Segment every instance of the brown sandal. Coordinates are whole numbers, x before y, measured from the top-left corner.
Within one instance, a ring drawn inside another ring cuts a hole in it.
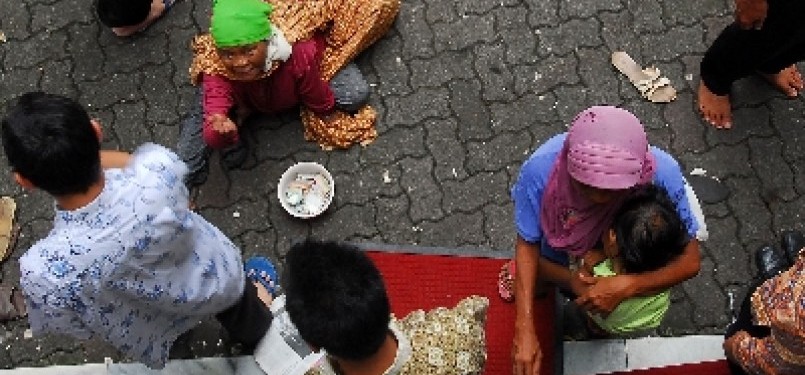
[[[27,316],[27,310],[24,299],[24,296],[20,290],[15,287],[10,285],[0,284],[0,322]]]

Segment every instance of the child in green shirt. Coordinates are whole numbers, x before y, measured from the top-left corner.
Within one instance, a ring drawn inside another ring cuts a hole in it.
[[[602,234],[602,249],[594,249],[587,252],[582,259],[581,266],[594,275],[600,277],[647,272],[664,267],[683,252],[686,245],[690,239],[672,202],[663,189],[650,185],[632,194],[615,215],[611,227]],[[608,316],[587,312],[592,324],[610,334],[617,335],[656,328],[662,320],[670,305],[670,291],[666,290],[656,295],[635,297],[624,300]]]

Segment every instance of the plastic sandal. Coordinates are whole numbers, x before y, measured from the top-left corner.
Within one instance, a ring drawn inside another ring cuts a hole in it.
[[[660,70],[655,67],[642,68],[625,52],[617,51],[612,54],[611,61],[618,71],[625,75],[640,92],[643,97],[654,103],[667,103],[676,99],[676,91],[671,85],[670,80],[666,77],[661,76]]]
[[[261,283],[273,297],[276,297],[276,290],[278,279],[275,267],[271,261],[264,257],[255,256],[247,260],[244,266],[247,278],[253,281],[256,281]]]
[[[0,284],[0,322],[27,316],[27,311],[22,292],[15,287],[10,285]]]
[[[502,266],[498,276],[498,291],[501,298],[506,302],[514,302],[514,286],[515,264],[513,260],[510,260]]]
[[[13,251],[13,245],[16,237],[14,233],[13,223],[16,209],[16,204],[13,198],[5,196],[0,198],[0,262],[4,261],[10,256]]]

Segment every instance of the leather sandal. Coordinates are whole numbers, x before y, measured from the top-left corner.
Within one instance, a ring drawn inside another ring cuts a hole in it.
[[[661,76],[660,70],[655,67],[642,68],[625,52],[621,51],[617,51],[612,54],[611,61],[618,71],[625,75],[630,81],[640,92],[643,97],[652,102],[657,103],[667,103],[676,99],[676,90],[671,86],[671,82],[667,77]]]

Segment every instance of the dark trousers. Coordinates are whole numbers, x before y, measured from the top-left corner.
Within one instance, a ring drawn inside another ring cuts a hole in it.
[[[745,331],[751,336],[757,338],[763,338],[770,335],[770,328],[766,326],[754,325],[752,317],[751,296],[763,281],[761,281],[750,287],[742,303],[736,320],[728,326],[725,334],[725,338],[729,338],[739,331]],[[727,361],[732,375],[746,375],[747,373],[738,364],[729,360]]]
[[[273,316],[269,308],[261,301],[257,295],[257,289],[251,280],[247,279],[245,283],[243,295],[239,301],[232,306],[216,315],[216,318],[227,331],[232,339],[242,344],[245,353],[251,353],[259,342],[266,334],[273,320]]]
[[[225,310],[217,314],[216,318],[227,331],[231,339],[236,342],[241,343],[244,354],[251,354],[261,339],[265,336],[273,320],[273,316],[270,310],[258,297],[256,288],[251,280],[246,279],[243,293],[239,301]],[[192,338],[192,331],[188,331],[178,337],[171,347],[169,358],[174,359],[185,359],[194,358],[191,350]]]
[[[700,64],[701,77],[703,82],[711,92],[717,95],[728,95],[733,82],[741,78],[757,73],[774,74],[789,66],[805,59],[805,7],[805,0],[768,0],[768,10],[767,17],[761,30],[744,30],[734,23],[725,28],[706,52]]]

